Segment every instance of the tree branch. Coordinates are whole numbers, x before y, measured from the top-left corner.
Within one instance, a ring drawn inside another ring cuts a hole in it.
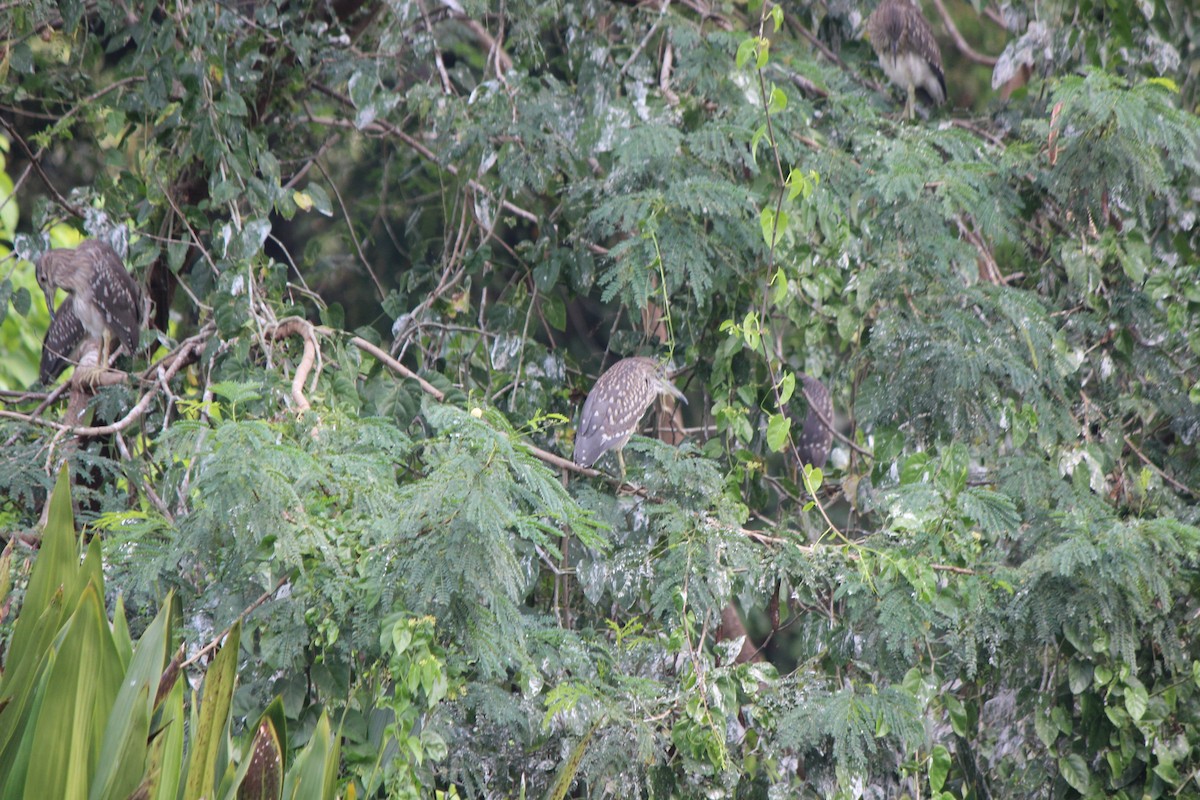
[[[298,317],[291,317],[280,321],[266,331],[266,335],[273,340],[291,336],[300,336],[303,341],[303,355],[296,369],[291,386],[291,396],[299,414],[309,410],[311,406],[304,394],[304,386],[311,370],[319,355],[319,348],[317,347],[314,326],[306,320]]]
[[[944,0],[932,0],[937,9],[948,32],[954,41],[957,49],[970,61],[991,67],[995,67],[997,58],[978,53],[967,42],[957,28],[943,1]]]
[[[439,401],[443,401],[446,395],[381,349],[360,337],[354,337],[350,340],[351,344],[368,353],[403,377],[417,381],[422,390]]]

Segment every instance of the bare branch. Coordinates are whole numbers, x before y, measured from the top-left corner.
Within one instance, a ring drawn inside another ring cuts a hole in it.
[[[948,32],[955,43],[956,48],[969,60],[979,64],[994,67],[997,62],[997,58],[979,53],[970,46],[957,28],[943,1],[944,0],[932,0],[937,9]]]
[[[404,377],[417,381],[423,391],[440,401],[444,401],[445,394],[410,370],[381,349],[360,337],[355,337],[350,340],[351,344],[368,353],[397,373]]]

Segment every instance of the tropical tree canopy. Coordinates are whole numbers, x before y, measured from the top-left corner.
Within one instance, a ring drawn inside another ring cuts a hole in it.
[[[0,247],[0,529],[7,537],[0,617],[0,787],[7,796],[45,796],[3,781],[4,765],[32,763],[17,720],[38,682],[15,674],[17,614],[30,591],[40,615],[54,595],[30,579],[53,485],[64,463],[88,558],[65,597],[89,613],[113,665],[145,664],[139,684],[150,688],[181,646],[196,688],[212,643],[231,643],[212,664],[230,687],[228,748],[196,734],[194,762],[180,797],[234,790],[267,742],[298,764],[332,768],[320,793],[348,797],[1154,797],[1200,793],[1200,457],[1200,11],[1188,0],[920,3],[941,48],[948,102],[904,120],[905,90],[889,83],[863,30],[875,0],[792,3],[278,0],[91,2],[0,3]],[[112,245],[146,298],[139,345],[107,371],[80,367],[52,387],[37,381],[48,312],[33,272],[41,253],[90,238]],[[689,403],[660,405],[624,449],[625,479],[608,453],[589,471],[570,463],[580,406],[602,370],[629,355],[657,358]],[[828,464],[802,465],[797,446],[809,408],[805,375],[829,388],[836,434]],[[147,721],[181,720],[194,701],[175,690],[146,704]],[[81,791],[107,797],[98,724]],[[141,738],[176,735],[149,722]]]

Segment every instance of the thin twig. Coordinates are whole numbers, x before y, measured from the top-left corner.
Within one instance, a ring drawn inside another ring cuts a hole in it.
[[[1198,496],[1196,492],[1173,478],[1166,473],[1155,464],[1134,444],[1129,436],[1125,435],[1123,438],[1125,442],[1133,451],[1151,470],[1177,489],[1194,497]]]
[[[652,37],[657,33],[658,29],[666,15],[670,5],[670,0],[665,0],[660,8],[658,17],[644,36],[636,46],[624,63],[618,73],[618,78],[623,77],[633,63],[646,47]]]
[[[193,665],[210,652],[214,651],[228,635],[232,630],[233,626],[241,622],[255,610],[262,605],[281,589],[289,581],[289,576],[284,575],[273,588],[266,591],[240,613],[233,623],[232,623],[200,650],[181,664],[179,668],[186,668]]]
[[[387,293],[365,255],[358,237],[354,229],[354,225],[336,183],[332,179],[318,159],[315,164],[333,191],[341,209],[353,244],[361,262],[371,278],[379,294],[380,300],[386,299]]]
[[[378,347],[360,337],[352,337],[350,343],[373,356],[394,371],[404,377],[417,381],[423,391],[432,396],[440,402],[445,399],[445,394]]]
[[[976,63],[995,68],[997,58],[978,53],[967,42],[957,28],[943,1],[944,0],[932,0],[937,9],[948,32],[954,41],[956,47],[967,59]]]
[[[433,151],[393,124],[384,120],[376,120],[363,130],[373,129],[395,137],[424,157],[456,177],[460,174],[457,165],[441,162]],[[520,207],[507,200],[501,200],[501,207],[534,224],[540,223],[540,217],[536,214]],[[311,117],[306,120],[314,124],[336,127],[347,127],[358,130],[351,120]],[[348,108],[354,108],[348,97],[318,82],[313,84],[317,90],[336,100]],[[491,197],[493,193],[473,179],[467,179],[466,185]]]

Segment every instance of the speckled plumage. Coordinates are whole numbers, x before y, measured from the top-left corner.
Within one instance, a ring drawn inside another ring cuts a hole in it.
[[[73,298],[68,296],[53,316],[45,337],[41,356],[39,376],[42,383],[47,385],[57,378],[71,362],[75,350],[84,337],[83,325],[73,311]]]
[[[44,384],[52,381],[65,369],[78,345],[86,338],[102,340],[107,331],[115,336],[131,354],[137,349],[140,327],[140,291],[118,255],[107,243],[89,239],[73,249],[59,248],[44,253],[37,261],[36,277],[44,292],[51,319],[44,343],[39,377]],[[56,311],[52,306],[57,288],[63,288],[69,295]]]
[[[931,27],[914,0],[882,0],[867,21],[867,33],[883,70],[891,82],[907,92],[906,116],[913,118],[916,91],[921,91],[935,106],[944,103],[947,95],[940,51]]]
[[[600,376],[585,401],[576,435],[573,459],[579,466],[590,467],[608,450],[622,448],[633,434],[645,412],[660,394],[670,394],[686,402],[682,393],[670,382],[654,359],[643,357],[630,357],[617,362]]]
[[[809,464],[817,468],[824,468],[831,450],[833,434],[831,429],[822,418],[832,424],[833,418],[833,407],[831,397],[826,387],[818,380],[804,373],[802,377],[804,392],[809,404],[809,409],[797,445],[797,452],[802,464]]]

